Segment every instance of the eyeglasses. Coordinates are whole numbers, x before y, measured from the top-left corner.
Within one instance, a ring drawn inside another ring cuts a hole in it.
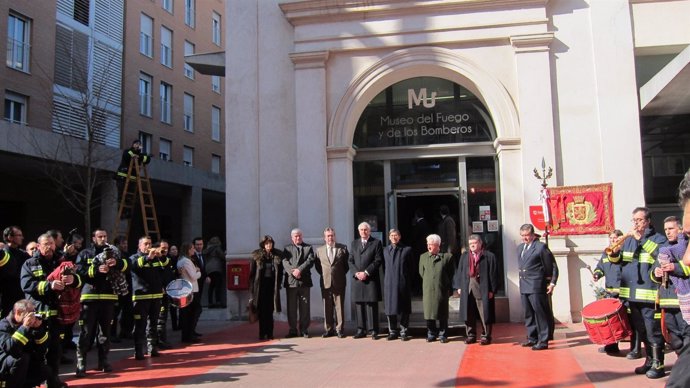
[[[631,219],[631,222],[636,223],[640,223],[646,221],[646,219],[644,218],[635,218]]]

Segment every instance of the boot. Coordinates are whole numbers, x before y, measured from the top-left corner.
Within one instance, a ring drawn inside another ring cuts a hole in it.
[[[637,359],[641,358],[641,343],[640,338],[635,330],[631,335],[630,344],[630,351],[626,356],[627,359]]]
[[[108,361],[108,351],[102,347],[98,347],[98,365],[97,370],[102,371],[108,373],[112,372],[112,367]]]
[[[648,345],[645,341],[645,354],[646,352],[645,362],[642,366],[638,367],[634,370],[635,374],[646,374],[648,370],[652,367],[652,350],[650,345]]]
[[[646,373],[646,377],[652,379],[657,379],[665,376],[664,361],[664,349],[663,345],[652,345],[652,363],[650,369]]]
[[[78,378],[82,378],[86,377],[86,352],[82,349],[77,348],[76,356],[77,354],[76,369],[75,376]]]
[[[144,352],[144,346],[139,345],[135,345],[135,359],[138,360],[143,360],[145,359]]]

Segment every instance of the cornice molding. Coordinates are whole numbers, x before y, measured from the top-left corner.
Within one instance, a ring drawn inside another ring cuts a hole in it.
[[[517,138],[499,137],[494,140],[493,144],[495,151],[496,149],[497,154],[503,151],[516,150],[521,150],[521,138]]]
[[[316,52],[292,53],[289,54],[290,58],[295,66],[295,69],[303,69],[324,68],[329,56],[329,51],[314,51]]]
[[[290,24],[294,26],[327,22],[335,22],[353,20],[365,20],[404,14],[464,12],[480,10],[494,10],[536,7],[545,7],[549,0],[431,0],[427,1],[389,0],[357,0],[353,1],[331,0],[307,0],[280,4],[281,9]]]
[[[331,147],[327,147],[327,159],[331,160],[332,159],[346,159],[350,161],[353,161],[356,154],[356,150],[351,147],[347,146],[335,146]]]
[[[510,41],[516,52],[534,52],[549,51],[549,47],[554,38],[554,33],[550,32],[546,33],[525,35],[519,35],[510,37]]]

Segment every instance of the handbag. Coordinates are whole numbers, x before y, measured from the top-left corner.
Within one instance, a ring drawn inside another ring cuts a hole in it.
[[[254,323],[258,321],[258,315],[256,307],[251,300],[250,300],[247,305],[247,311],[249,322],[250,323]]]

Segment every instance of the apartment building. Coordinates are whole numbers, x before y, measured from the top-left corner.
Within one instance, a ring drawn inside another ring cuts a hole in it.
[[[4,100],[3,117],[0,127],[0,160],[6,173],[0,196],[0,225],[18,224],[23,228],[28,239],[33,239],[48,227],[69,230],[75,227],[85,235],[86,224],[111,230],[115,223],[118,193],[112,177],[122,153],[134,139],[140,139],[153,160],[149,167],[162,237],[177,243],[198,236],[224,235],[224,197],[223,92],[220,77],[203,76],[184,64],[184,55],[215,50],[222,44],[224,3],[220,1],[175,0],[113,1],[90,0],[16,1],[0,0],[1,52],[6,53],[6,66],[0,68],[0,92]],[[84,194],[84,176],[95,176],[89,220],[73,208],[74,200],[70,194]],[[144,231],[135,221],[130,236],[131,241]]]

